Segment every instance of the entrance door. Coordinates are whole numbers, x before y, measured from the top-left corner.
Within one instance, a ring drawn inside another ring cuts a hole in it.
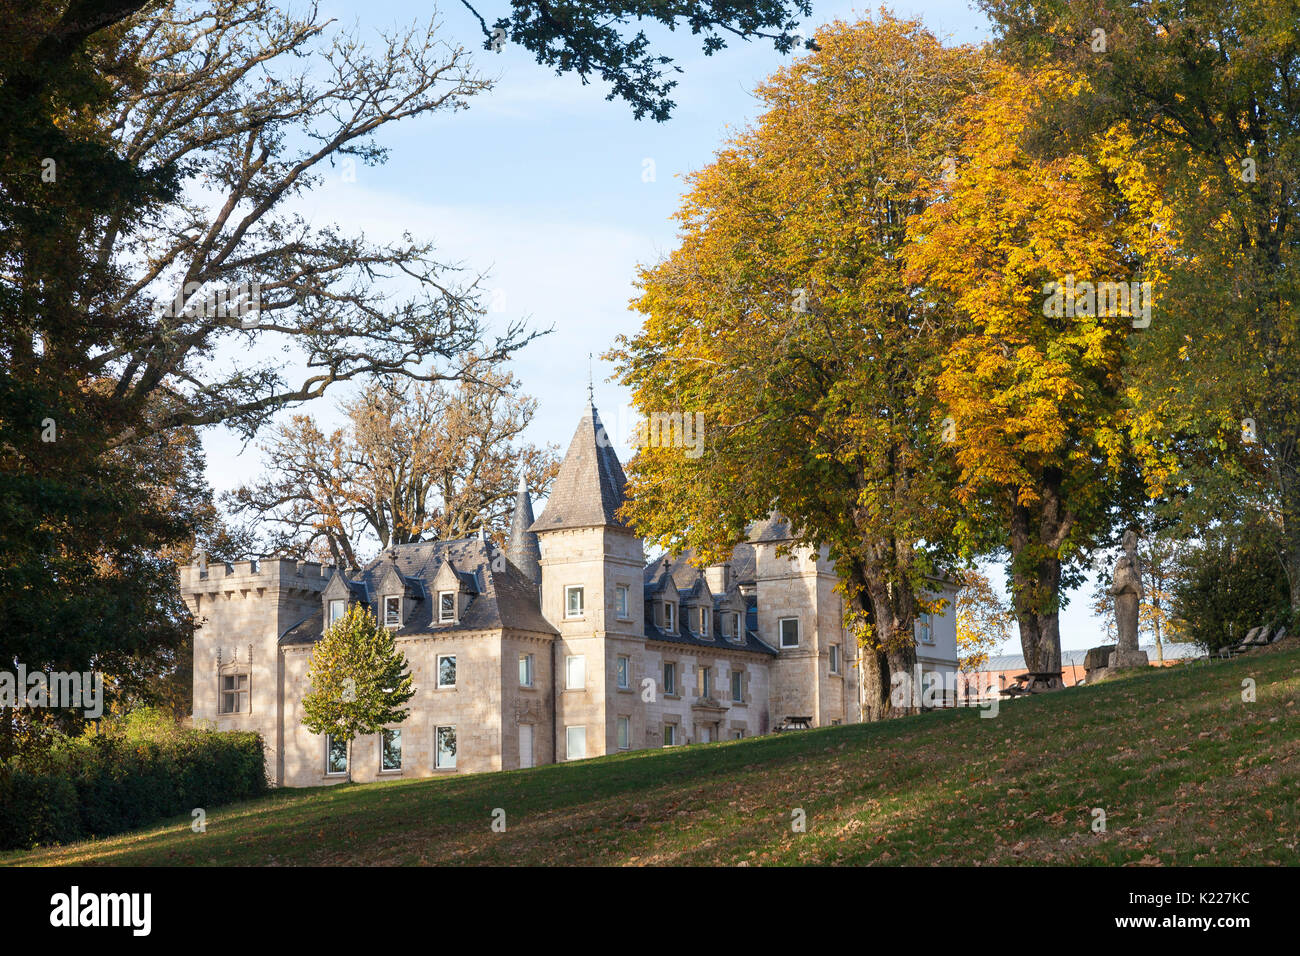
[[[530,724],[520,724],[519,729],[520,768],[529,768],[534,766],[533,747],[533,735],[534,727]]]

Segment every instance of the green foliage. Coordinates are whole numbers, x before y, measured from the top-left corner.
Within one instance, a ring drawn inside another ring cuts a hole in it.
[[[373,734],[406,718],[408,711],[403,705],[415,695],[415,686],[404,654],[398,651],[391,631],[380,624],[367,608],[359,604],[351,604],[343,618],[328,628],[314,648],[308,670],[310,689],[303,699],[303,725],[316,734],[327,734],[349,743],[359,735]],[[350,776],[351,762],[349,753],[348,768]]]
[[[638,0],[510,0],[510,16],[497,18],[490,28],[476,6],[484,6],[483,0],[462,0],[479,19],[485,38],[484,49],[497,50],[506,38],[535,54],[538,63],[555,68],[557,74],[576,72],[585,84],[593,73],[610,85],[609,101],[619,97],[631,105],[637,120],[648,114],[660,122],[667,120],[675,104],[668,97],[677,81],[663,79],[668,71],[681,72],[669,57],[654,52],[643,30],[624,36],[634,22],[655,21],[673,30],[678,25],[689,26],[692,34],[703,35],[703,51],[707,56],[726,46],[723,33],[747,39],[754,37],[771,39],[778,51],[789,52],[797,46],[799,36],[791,32],[799,25],[792,15],[811,15],[811,0],[676,0],[672,3]]]
[[[1223,646],[1239,643],[1250,629],[1262,625],[1290,625],[1291,617],[1287,579],[1279,556],[1277,534],[1272,531],[1254,534],[1242,532],[1219,536],[1189,551],[1183,561],[1182,575],[1174,590],[1174,612],[1187,638],[1213,653]]]
[[[102,733],[58,740],[50,750],[0,763],[0,848],[20,848],[122,832],[200,808],[206,809],[263,794],[267,787],[262,739],[255,733],[180,728],[161,711],[148,711],[133,715],[119,724],[106,724]]]

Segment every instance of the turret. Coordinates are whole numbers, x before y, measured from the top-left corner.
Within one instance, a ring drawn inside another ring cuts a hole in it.
[[[535,520],[532,504],[525,477],[521,472],[509,533],[506,544],[506,556],[509,561],[535,583],[540,583],[540,551],[537,534],[530,530]]]

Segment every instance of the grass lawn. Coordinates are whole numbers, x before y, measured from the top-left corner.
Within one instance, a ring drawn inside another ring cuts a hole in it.
[[[274,792],[266,798],[207,811],[207,833],[192,833],[189,816],[120,837],[22,853],[0,853],[0,863],[45,865],[556,864],[1300,864],[1300,646],[1291,641],[1232,661],[1182,665],[1059,693],[1006,702],[995,719],[972,709],[938,712],[884,723],[838,727],[667,750],[645,751],[523,771]],[[1256,702],[1242,702],[1243,679],[1256,681]],[[1106,832],[1093,832],[1093,807],[1105,810]],[[806,814],[806,833],[791,831],[796,807]],[[492,832],[495,808],[505,810],[506,832]]]

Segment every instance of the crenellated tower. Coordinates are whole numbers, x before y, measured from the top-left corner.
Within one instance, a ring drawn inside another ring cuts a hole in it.
[[[267,559],[209,564],[201,550],[191,565],[180,567],[180,591],[197,625],[194,638],[193,675],[193,720],[207,722],[221,730],[251,730],[261,734],[265,743],[268,778],[277,785],[283,778],[282,752],[283,670],[278,640],[288,631],[321,611],[321,597],[334,571],[315,562],[301,562],[289,559]]]

